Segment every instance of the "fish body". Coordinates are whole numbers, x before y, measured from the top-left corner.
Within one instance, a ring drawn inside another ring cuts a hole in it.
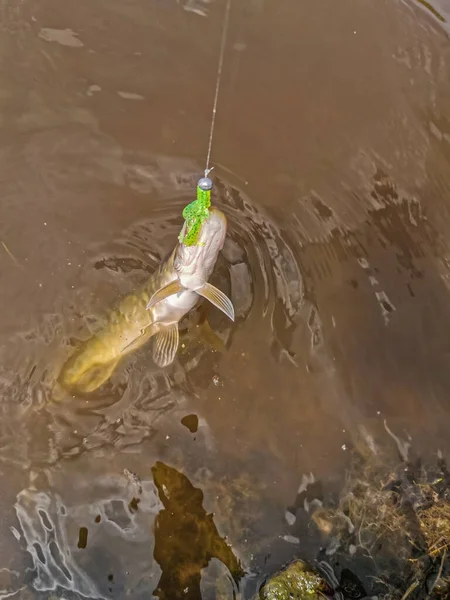
[[[57,380],[63,387],[72,391],[85,393],[92,392],[107,381],[122,358],[142,346],[154,336],[153,359],[158,366],[165,367],[174,360],[179,344],[178,322],[197,304],[201,297],[205,297],[234,320],[234,311],[231,301],[219,290],[207,282],[212,273],[225,239],[227,226],[226,218],[220,210],[212,208],[208,217],[202,225],[198,245],[189,247],[180,242],[144,285],[134,293],[125,297],[110,315],[105,326],[95,335],[83,343],[64,365]]]

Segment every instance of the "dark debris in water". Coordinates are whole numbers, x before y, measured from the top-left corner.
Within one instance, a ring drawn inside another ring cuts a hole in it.
[[[199,423],[198,415],[192,414],[184,416],[181,420],[181,423],[192,433],[196,433],[198,429]]]
[[[78,548],[83,549],[87,548],[88,533],[88,529],[85,527],[80,527],[79,532],[78,544]]]
[[[344,597],[353,600],[360,600],[366,596],[366,592],[362,583],[358,577],[348,569],[346,568],[342,569],[340,584],[338,589],[343,593]]]

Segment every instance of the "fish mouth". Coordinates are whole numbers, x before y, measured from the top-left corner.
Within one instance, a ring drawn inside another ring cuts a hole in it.
[[[215,238],[217,234],[221,234],[222,239],[220,245],[220,250],[224,243],[227,230],[227,219],[224,213],[219,209],[215,207],[211,207],[208,212],[209,212],[207,219],[201,224],[198,236],[198,241],[194,244],[187,246],[180,240],[180,246],[187,248],[194,248],[198,249],[205,246]],[[183,240],[186,234],[187,224],[185,221],[183,227],[180,233],[179,239]]]
[[[200,235],[200,244],[209,242],[211,246],[215,243],[219,246],[219,250],[221,250],[225,241],[227,230],[227,219],[224,213],[219,209],[214,207],[209,209],[209,215],[206,221],[202,225]]]
[[[176,269],[179,274],[184,273],[192,274],[196,271],[210,271],[210,264],[214,265],[217,259],[218,255],[224,244],[227,232],[227,219],[223,212],[217,208],[211,208],[207,219],[201,224],[197,244],[188,246],[180,242],[178,248],[176,265]],[[180,235],[183,236],[186,229],[186,222]]]

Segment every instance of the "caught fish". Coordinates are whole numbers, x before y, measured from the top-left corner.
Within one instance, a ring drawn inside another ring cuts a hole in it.
[[[201,224],[197,244],[189,246],[180,241],[167,258],[139,291],[124,298],[110,316],[105,327],[84,343],[64,364],[58,380],[63,387],[72,391],[85,393],[93,391],[107,381],[123,357],[142,346],[153,337],[153,361],[161,368],[173,363],[179,344],[178,322],[197,304],[201,297],[205,298],[234,321],[234,306],[227,296],[208,282],[224,243],[227,229],[226,217],[219,209],[211,208],[208,216]],[[185,222],[180,237],[182,241],[187,226]]]

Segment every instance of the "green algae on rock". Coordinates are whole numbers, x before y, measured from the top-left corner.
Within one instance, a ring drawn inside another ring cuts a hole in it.
[[[259,592],[255,599],[266,600],[321,600],[333,595],[333,590],[322,577],[304,562],[300,560],[296,560],[283,570],[271,578],[269,580]]]

